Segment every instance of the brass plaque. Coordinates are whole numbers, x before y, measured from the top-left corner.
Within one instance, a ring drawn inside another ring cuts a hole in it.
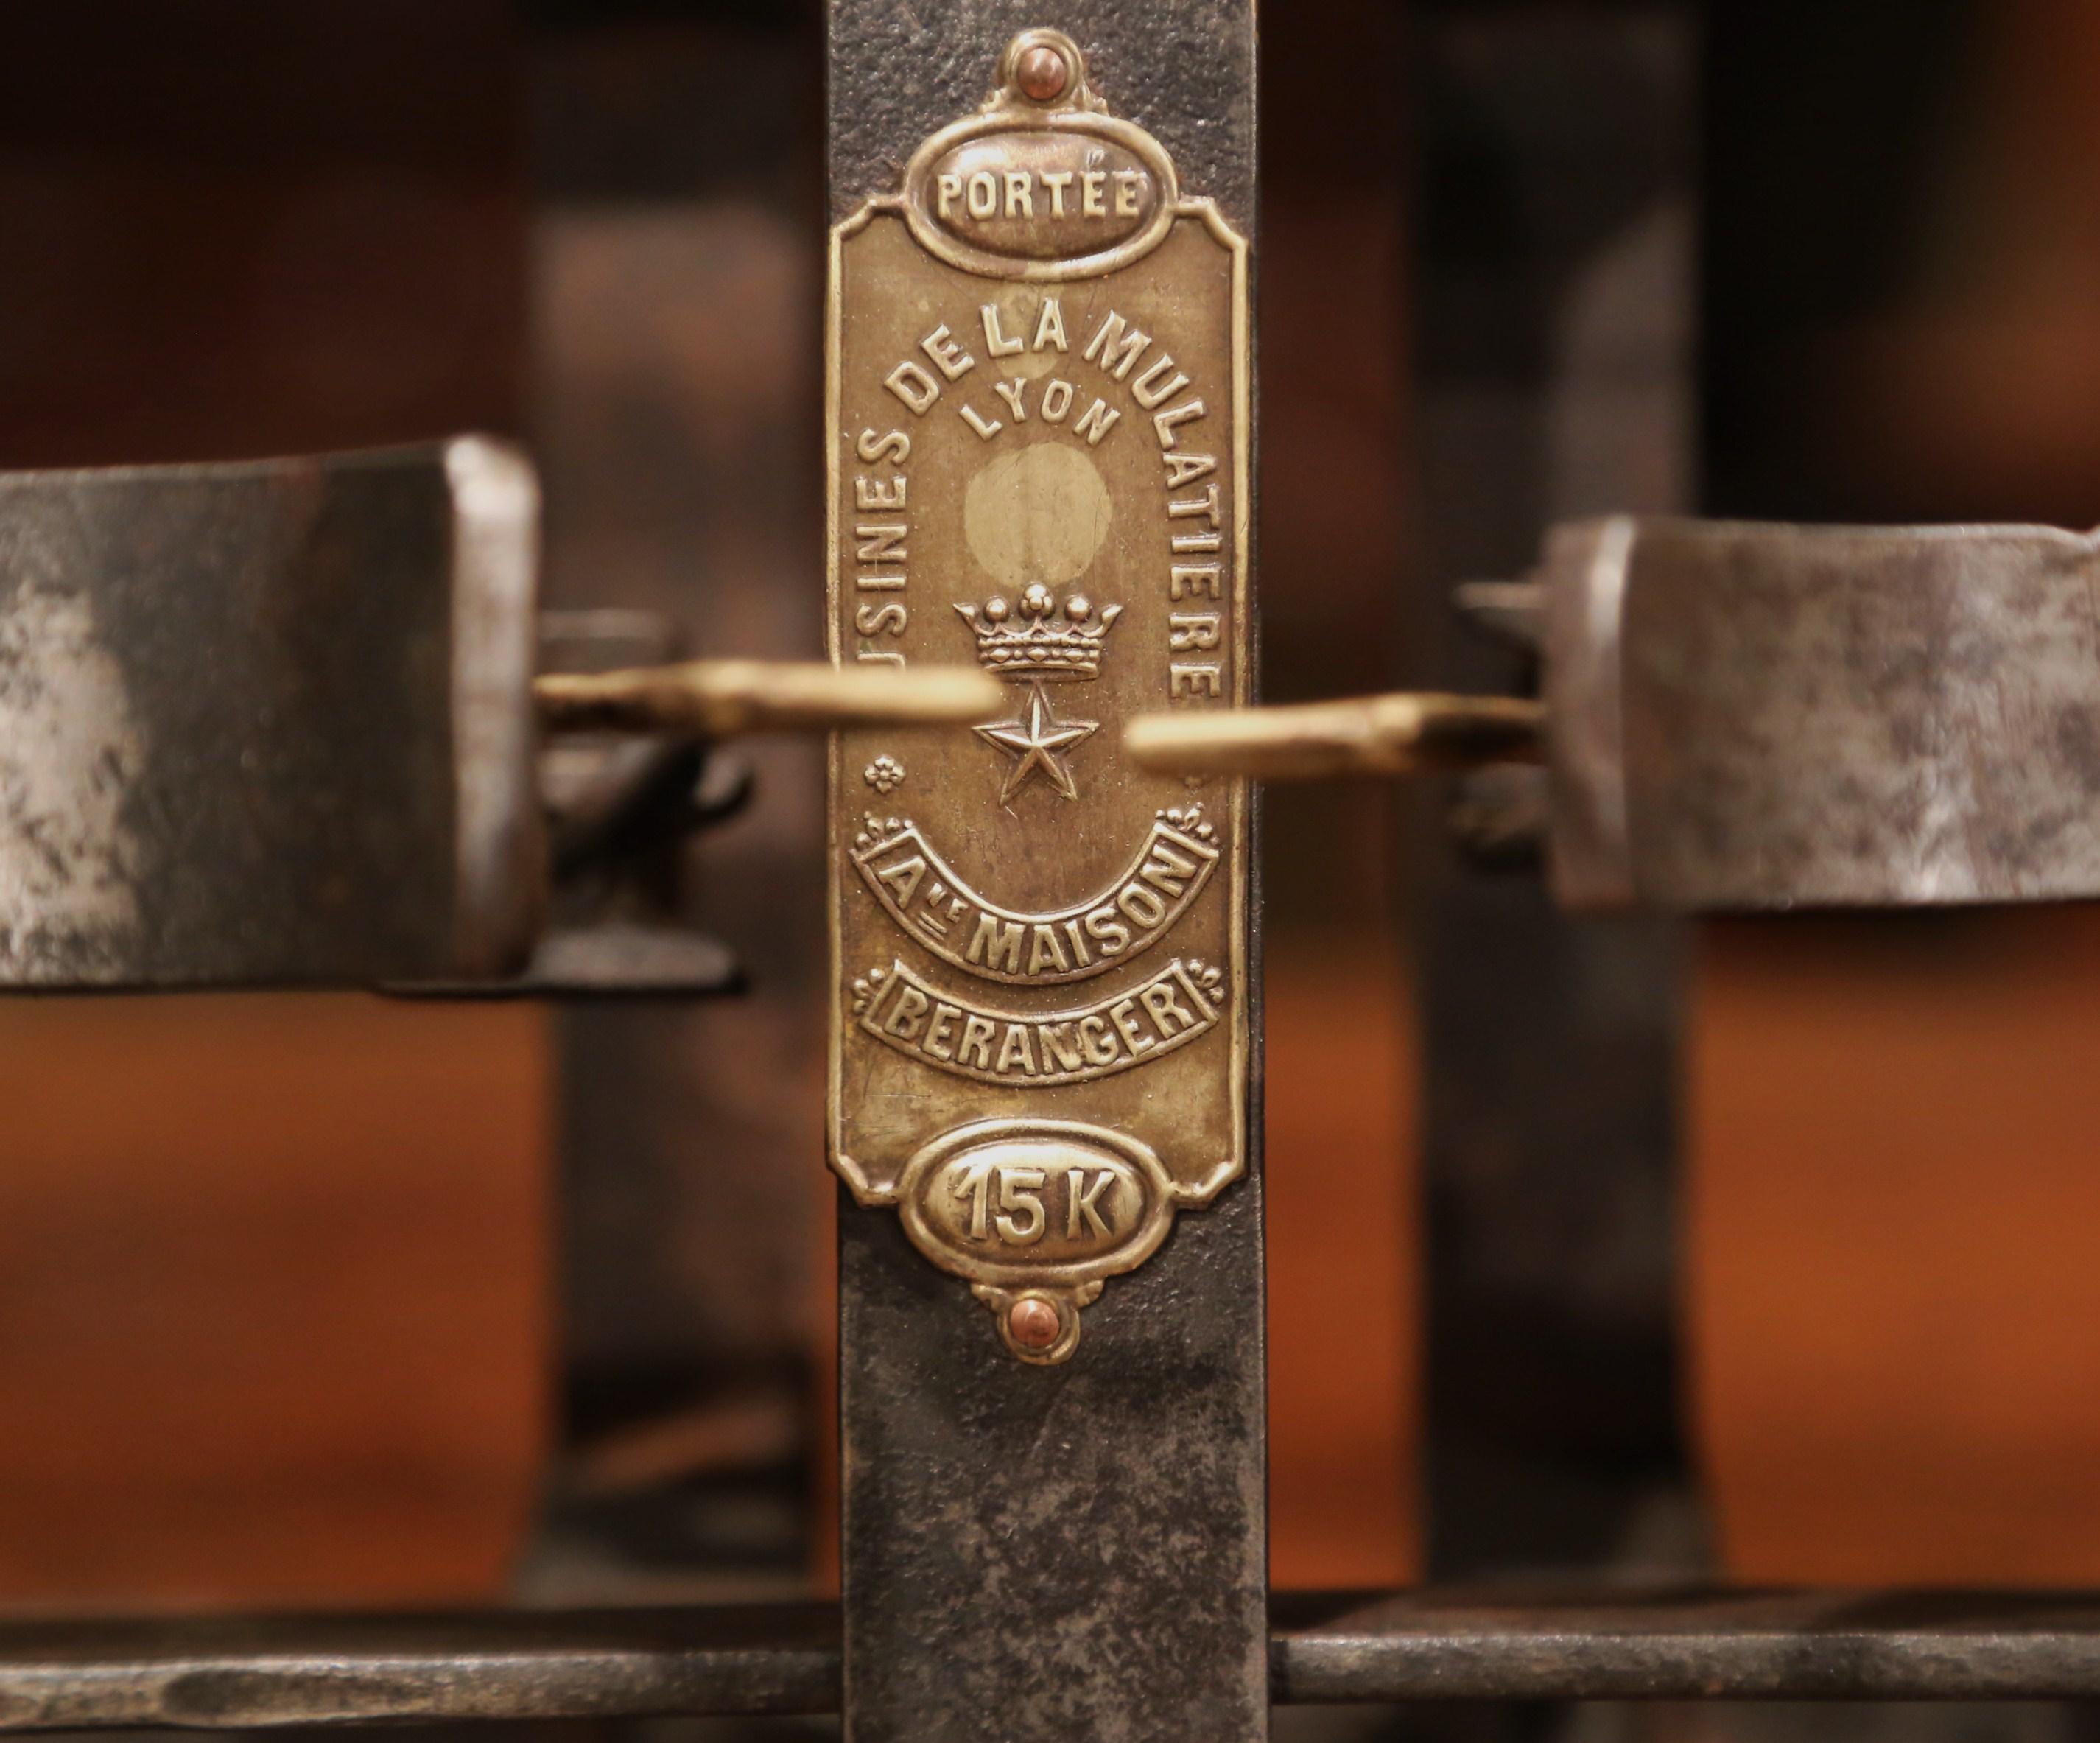
[[[1224,708],[1248,699],[1249,355],[1246,245],[1206,200],[1185,196],[1159,143],[1107,111],[1070,38],[1035,29],[1008,46],[986,108],[932,135],[911,158],[899,194],[872,201],[833,232],[827,338],[831,652],[840,664],[980,664],[1004,682],[1008,706],[973,726],[867,729],[835,735],[831,762],[831,910],[834,948],[830,1159],[862,1205],[896,1207],[911,1241],[938,1266],[972,1282],[1016,1357],[1047,1365],[1073,1353],[1083,1305],[1159,1247],[1177,1211],[1206,1204],[1242,1172],[1246,1141],[1249,825],[1244,782],[1145,774],[1121,753],[1123,722],[1148,710]]]

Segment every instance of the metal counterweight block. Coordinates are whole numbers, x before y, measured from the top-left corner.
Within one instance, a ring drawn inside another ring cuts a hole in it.
[[[734,977],[727,953],[676,924],[576,924],[543,935],[549,885],[601,880],[705,821],[711,794],[658,792],[703,766],[708,742],[744,733],[974,719],[1002,699],[999,685],[975,669],[839,673],[827,666],[721,660],[534,676],[541,657],[564,658],[564,631],[536,616],[537,483],[524,456],[494,441],[465,438],[426,447],[231,464],[0,475],[0,985],[51,990],[289,985],[379,986],[450,995],[694,995]],[[570,761],[544,756],[543,735],[558,738]],[[580,753],[598,778],[570,779]]]
[[[378,982],[502,973],[529,947],[544,871],[532,779],[536,485],[528,462],[501,443],[469,438],[419,448],[255,462],[0,475],[0,983],[46,988]]]
[[[1556,529],[1547,543],[1543,574],[1553,882],[1562,900],[1583,906],[1626,902],[1688,910],[1994,902],[2100,896],[2100,537],[2030,527],[1816,527],[1619,518]]]
[[[1528,644],[1542,660],[1543,699],[1405,694],[1216,715],[1151,715],[1129,726],[1132,760],[1154,772],[1301,779],[1359,774],[1401,776],[1543,761],[1546,770],[1482,800],[1501,814],[1474,836],[1543,836],[1555,894],[1565,907],[1691,911],[2005,902],[2100,897],[2100,536],[2027,527],[1821,527],[1617,517],[1555,527],[1533,580],[1462,588],[1461,602],[1497,634]]]

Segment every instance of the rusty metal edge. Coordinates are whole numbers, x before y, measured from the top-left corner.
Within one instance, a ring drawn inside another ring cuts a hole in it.
[[[522,448],[488,438],[469,435],[445,443],[444,464],[453,504],[452,726],[456,770],[456,961],[463,977],[500,975],[520,967],[529,954],[546,907],[546,851],[535,777],[538,740],[530,695],[537,655],[540,492],[535,469]]]

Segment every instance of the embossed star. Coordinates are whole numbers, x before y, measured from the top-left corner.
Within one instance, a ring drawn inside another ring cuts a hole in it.
[[[977,735],[1017,759],[1001,787],[1000,802],[1006,805],[1040,770],[1065,799],[1077,799],[1078,789],[1069,769],[1058,753],[1079,744],[1098,730],[1098,722],[1082,721],[1057,721],[1041,684],[1033,686],[1026,719],[975,727]]]

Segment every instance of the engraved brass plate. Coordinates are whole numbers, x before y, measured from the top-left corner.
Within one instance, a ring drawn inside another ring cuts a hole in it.
[[[870,202],[833,232],[827,342],[831,652],[843,665],[978,664],[1004,682],[1008,705],[973,726],[870,728],[836,734],[832,751],[832,1163],[862,1204],[896,1206],[911,1241],[938,1265],[973,1282],[1016,1357],[1052,1364],[1073,1353],[1081,1308],[1159,1247],[1178,1209],[1204,1205],[1242,1172],[1246,1152],[1249,823],[1243,782],[1145,774],[1121,754],[1123,724],[1150,710],[1224,708],[1247,699],[1249,369],[1246,247],[1206,200],[1185,197],[1158,141],[1107,112],[1070,38],[1037,29],[1009,45],[986,108],[934,134],[911,158],[899,194]]]

